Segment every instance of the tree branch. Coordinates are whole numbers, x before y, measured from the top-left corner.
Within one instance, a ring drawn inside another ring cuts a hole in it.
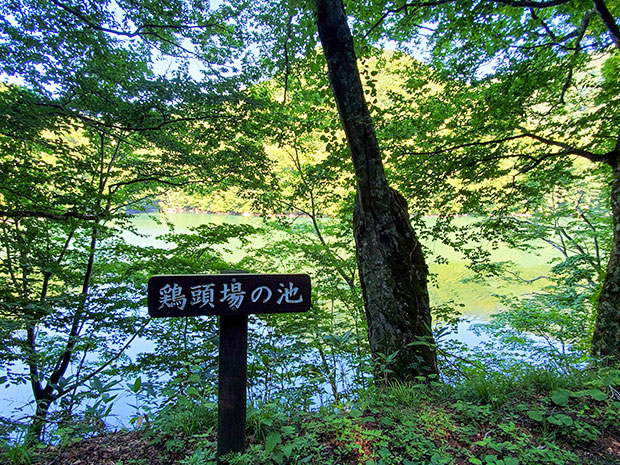
[[[89,221],[95,221],[103,219],[106,215],[102,213],[100,214],[85,214],[71,211],[63,213],[46,212],[42,211],[18,210],[20,211],[0,211],[0,217],[5,218],[17,219],[24,218],[43,218],[61,221],[64,221],[72,218]]]
[[[413,9],[438,6],[450,3],[456,3],[456,0],[435,0],[437,1],[414,2],[405,3],[403,6],[393,9],[388,9],[382,16],[368,31],[365,35],[365,38],[391,15],[405,11],[406,15],[408,9]],[[530,8],[539,9],[557,6],[571,2],[573,0],[557,0],[539,1],[517,0],[487,0],[488,2],[499,3],[512,7]]]
[[[533,19],[534,19],[540,23],[543,27],[545,31],[549,36],[554,43],[557,41],[556,35],[555,35],[551,29],[543,19],[538,16],[535,10],[536,9],[530,8],[530,13]]]
[[[54,389],[56,385],[64,375],[74,354],[74,350],[79,338],[80,328],[82,321],[82,314],[87,305],[94,266],[95,256],[99,233],[98,224],[95,224],[92,229],[89,253],[80,296],[80,301],[73,317],[72,323],[64,350],[49,378],[46,389],[50,388]],[[57,394],[54,398],[58,398]]]
[[[620,28],[616,22],[613,16],[609,10],[604,0],[593,0],[596,9],[603,23],[611,34],[614,43],[616,48],[620,49]]]
[[[109,359],[101,366],[80,380],[79,379],[72,385],[67,387],[62,391],[57,394],[58,397],[61,397],[69,392],[74,389],[78,387],[96,376],[104,370],[120,357],[134,340],[138,337],[145,327],[151,322],[151,318],[148,318],[145,323],[141,326],[123,346],[116,354]]]
[[[110,190],[115,192],[119,187],[145,182],[156,182],[167,185],[175,187],[180,187],[193,184],[198,184],[208,182],[212,183],[216,183],[222,182],[225,178],[225,176],[214,180],[210,179],[204,179],[190,180],[178,182],[175,182],[162,179],[156,176],[151,176],[149,177],[140,177],[132,180],[115,183],[110,185]]]
[[[34,324],[30,321],[27,324],[26,354],[26,358],[29,369],[30,377],[30,382],[34,397],[38,400],[40,397],[43,390],[39,373],[38,364],[38,356],[36,350],[36,337]]]
[[[585,150],[570,146],[569,144],[527,132],[523,127],[518,128],[525,132],[516,135],[503,138],[486,141],[477,141],[439,149],[433,151],[417,152],[404,152],[410,155],[423,155],[434,156],[444,153],[472,147],[479,147],[489,145],[496,145],[515,140],[526,138],[530,138],[549,146],[559,147],[564,150],[558,152],[550,153],[537,157],[520,154],[508,154],[485,158],[476,160],[471,163],[478,163],[505,158],[526,158],[532,160],[531,164],[524,167],[518,174],[522,174],[530,171],[537,166],[543,161],[549,158],[565,155],[571,155],[580,156],[594,162],[601,162],[611,164],[617,154],[617,149],[602,155]]]
[[[594,162],[601,162],[610,163],[609,154],[601,155],[585,150],[570,146],[569,144],[527,132],[523,127],[519,127],[523,132],[522,136],[530,138],[551,146],[555,146],[563,149],[567,154],[580,156]]]
[[[602,269],[600,250],[597,231],[595,227],[592,223],[586,216],[582,209],[577,204],[577,210],[580,216],[587,225],[593,232],[593,238],[595,250],[596,268],[599,273]]]
[[[381,25],[386,18],[392,14],[398,13],[404,10],[406,14],[409,8],[414,8],[427,7],[438,6],[443,4],[450,3],[455,0],[436,0],[438,1],[433,1],[417,3],[406,3],[402,6],[398,8],[394,9],[388,9],[382,16],[368,31],[365,35],[367,38],[377,27]]]
[[[56,115],[73,117],[93,125],[118,131],[126,131],[141,132],[156,131],[173,124],[187,122],[195,122],[219,118],[227,118],[227,115],[211,114],[205,114],[193,117],[182,117],[167,119],[166,115],[162,116],[162,121],[152,126],[145,126],[141,127],[127,126],[111,123],[107,123],[101,120],[87,116],[75,110],[67,109],[62,104],[46,103],[36,103],[37,106],[52,108],[60,111]]]
[[[287,23],[287,33],[284,44],[285,73],[284,93],[283,98],[283,104],[285,104],[287,99],[287,94],[289,82],[290,69],[289,56],[288,43],[291,37],[292,30],[292,26],[293,14],[290,14]]]
[[[173,30],[196,29],[205,29],[209,27],[222,27],[217,23],[209,23],[204,25],[186,24],[154,24],[148,23],[138,26],[135,30],[130,32],[104,27],[91,21],[88,17],[76,8],[73,8],[57,0],[50,0],[53,4],[77,18],[90,28],[96,30],[107,33],[122,36],[129,38],[133,38],[145,35],[152,35],[156,36],[161,40],[162,38],[152,31],[148,31],[148,29],[164,29]]]
[[[1,224],[2,232],[4,236],[3,244],[5,247],[5,263],[8,269],[9,275],[15,289],[16,291],[19,287],[19,285],[17,277],[15,273],[15,265],[14,265],[10,247],[9,236],[7,230],[6,221],[6,217]]]
[[[532,170],[541,164],[544,160],[568,154],[564,151],[560,152],[548,153],[537,158],[531,157],[534,160],[530,164],[523,167],[519,170],[518,174],[524,174]]]
[[[585,14],[581,20],[579,28],[575,32],[576,38],[574,48],[573,58],[577,57],[582,48],[581,47],[581,41],[582,41],[588,26],[593,15],[596,13],[594,9],[591,9]],[[574,64],[574,60],[571,60],[568,71],[567,77],[561,92],[559,101],[561,104],[565,104],[565,96],[571,85],[573,78]]]
[[[557,0],[539,1],[517,0],[489,0],[495,3],[499,3],[504,4],[508,6],[514,7],[533,8],[539,9],[552,7],[562,5],[568,3],[574,0]]]
[[[453,146],[445,148],[438,149],[433,151],[415,152],[405,152],[411,155],[438,155],[444,153],[471,147],[475,147],[489,145],[497,145],[506,142],[523,138],[528,136],[521,134],[520,135],[510,136],[504,138],[496,139],[488,141],[477,141]]]
[[[348,275],[339,263],[344,261],[336,252],[332,251],[326,240],[324,238],[317,220],[316,203],[315,204],[314,190],[307,180],[303,170],[301,162],[299,157],[299,153],[296,145],[294,145],[294,156],[290,154],[292,160],[299,172],[301,181],[306,188],[310,196],[311,206],[311,213],[307,213],[311,220],[317,237],[322,245],[326,253],[330,255],[333,261],[333,266],[341,277],[344,280],[351,290],[354,290],[354,277]]]

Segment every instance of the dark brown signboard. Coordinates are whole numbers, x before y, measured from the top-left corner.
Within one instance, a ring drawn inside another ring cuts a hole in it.
[[[174,317],[208,315],[245,315],[257,313],[277,313],[304,312],[310,308],[311,298],[310,276],[303,274],[220,274],[216,275],[166,275],[150,277],[148,284],[148,311],[152,317]]]

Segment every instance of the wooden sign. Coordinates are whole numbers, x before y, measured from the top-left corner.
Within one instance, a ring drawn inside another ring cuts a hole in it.
[[[219,344],[218,400],[217,464],[222,464],[222,457],[231,452],[243,452],[245,445],[245,436],[247,368],[247,346],[248,314],[303,312],[309,310],[311,303],[311,289],[310,276],[303,274],[250,274],[242,272],[215,275],[168,275],[150,277],[148,284],[148,313],[154,317],[178,317],[208,315],[220,315]]]
[[[149,314],[154,317],[173,317],[211,315],[245,315],[257,313],[279,313],[304,312],[310,308],[311,298],[310,276],[303,274],[241,274],[199,275],[171,275],[150,277],[148,284],[148,306]]]

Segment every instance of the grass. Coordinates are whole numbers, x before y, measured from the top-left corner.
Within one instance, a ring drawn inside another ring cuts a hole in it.
[[[590,371],[575,372],[569,376],[531,368],[509,375],[474,373],[461,383],[453,386],[437,383],[425,384],[394,384],[386,388],[366,390],[352,404],[328,406],[313,412],[286,412],[275,404],[249,410],[247,424],[247,447],[245,453],[226,458],[231,465],[337,464],[394,465],[530,465],[553,464],[617,465],[620,461],[620,370]],[[164,410],[160,416],[133,433],[119,433],[41,451],[29,451],[26,459],[38,464],[72,463],[62,457],[89,457],[89,463],[215,465],[215,405],[185,400]],[[25,463],[25,451],[16,449],[4,452],[8,463]],[[108,461],[112,451],[123,450],[122,441],[134,441],[113,462]]]

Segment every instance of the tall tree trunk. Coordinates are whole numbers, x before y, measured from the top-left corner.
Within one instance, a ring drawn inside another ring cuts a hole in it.
[[[349,146],[357,179],[354,221],[354,232],[358,264],[368,325],[370,349],[376,362],[389,362],[390,373],[385,379],[411,380],[418,376],[437,375],[437,365],[431,326],[431,320],[427,281],[427,268],[419,243],[411,225],[406,202],[402,196],[388,186],[375,130],[365,100],[357,66],[352,36],[348,27],[342,0],[316,0],[318,31],[328,65],[329,79]]]
[[[620,364],[620,132],[618,132],[614,149],[605,155],[613,171],[613,178],[610,199],[612,214],[613,235],[610,255],[605,277],[599,298],[595,326],[592,341],[592,354],[608,363]],[[620,28],[603,0],[594,0],[595,7],[603,23],[610,33],[614,41],[615,47],[620,50]]]
[[[598,307],[592,343],[592,354],[609,362],[620,363],[620,157],[616,156],[612,163],[613,173],[613,178],[610,201],[611,205],[613,222],[613,236],[611,250],[605,278],[599,298]]]

